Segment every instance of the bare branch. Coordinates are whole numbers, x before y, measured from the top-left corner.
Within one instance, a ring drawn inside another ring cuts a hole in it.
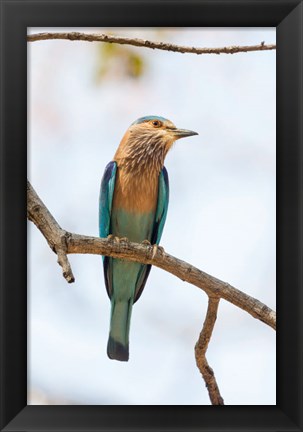
[[[104,34],[98,34],[75,32],[63,32],[53,33],[49,32],[47,33],[40,33],[29,35],[27,37],[27,41],[30,42],[45,40],[52,40],[57,39],[75,41],[100,42],[114,43],[162,50],[181,53],[204,54],[233,54],[241,52],[264,51],[273,50],[277,49],[275,44],[270,44],[266,45],[263,41],[258,45],[244,46],[235,46],[212,48],[181,46],[173,44],[161,42],[157,42],[135,38],[130,38]]]
[[[41,200],[29,182],[27,182],[27,218],[34,223],[46,239],[50,247],[58,255],[58,262],[62,268],[64,276],[68,283],[72,283],[75,279],[72,272],[67,256],[67,242],[66,244],[67,233],[62,229]]]
[[[216,320],[218,307],[220,301],[219,297],[209,297],[208,304],[207,314],[204,323],[203,328],[199,336],[199,338],[195,346],[195,352],[196,362],[199,369],[204,379],[209,395],[212,405],[224,405],[224,401],[220,394],[220,393],[213,370],[209,365],[206,358],[206,353]]]
[[[223,298],[276,330],[276,314],[273,310],[258,300],[246,294],[226,283],[198,269],[193,266],[158,249],[154,257],[153,256],[154,251],[153,247],[140,244],[123,241],[117,242],[109,239],[105,239],[81,235],[67,232],[60,227],[28,182],[28,218],[35,223],[46,239],[54,252],[60,250],[66,254],[78,253],[85,254],[94,254],[105,255],[156,266],[175,275],[182,280],[194,285],[205,291],[208,296]],[[65,250],[62,250],[62,244],[65,244]]]

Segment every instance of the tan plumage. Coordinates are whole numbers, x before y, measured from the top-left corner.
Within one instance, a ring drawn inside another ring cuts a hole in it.
[[[164,125],[155,129],[151,122],[147,122],[132,125],[127,131],[123,137],[114,157],[118,167],[115,186],[114,203],[114,208],[122,208],[127,211],[144,212],[155,211],[157,201],[158,183],[159,174],[163,167],[165,157],[174,142],[175,137],[168,135],[166,131],[168,127],[175,128],[172,122],[169,121]]]
[[[157,199],[158,185],[158,179],[153,175],[138,177],[130,175],[125,168],[118,168],[117,170],[113,203],[114,208],[119,209],[123,208],[125,211],[132,212],[138,212],[143,213],[155,211]]]

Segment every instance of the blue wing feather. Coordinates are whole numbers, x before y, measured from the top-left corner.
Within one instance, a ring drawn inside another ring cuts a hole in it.
[[[102,238],[106,238],[110,233],[110,224],[112,204],[114,192],[115,183],[117,166],[115,162],[110,162],[106,167],[101,183],[99,202],[99,236]],[[107,292],[110,298],[111,297],[112,289],[111,272],[109,266],[109,262],[110,258],[106,256],[103,256],[104,278]]]
[[[167,170],[164,166],[159,176],[158,199],[155,221],[153,233],[152,238],[152,244],[159,244],[163,231],[164,226],[166,219],[168,207],[169,199],[169,183]]]
[[[106,167],[101,183],[99,202],[99,235],[101,238],[105,238],[109,235],[110,227],[110,223],[112,203],[114,191],[116,174],[117,167],[116,162],[110,162]]]
[[[167,170],[164,166],[159,176],[158,197],[156,214],[155,219],[151,241],[152,244],[159,244],[163,231],[164,226],[166,219],[168,207],[169,199],[169,183]],[[141,271],[138,276],[135,293],[134,302],[138,300],[142,293],[144,288],[151,269],[151,265],[143,265]]]

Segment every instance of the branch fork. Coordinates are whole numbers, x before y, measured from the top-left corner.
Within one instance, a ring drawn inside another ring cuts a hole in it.
[[[60,242],[54,247],[54,251],[57,255],[57,260],[58,264],[62,267],[63,276],[67,281],[69,283],[73,283],[75,280],[69,261],[67,257],[67,246],[68,238],[71,234],[66,231],[62,230],[62,233],[60,237]]]

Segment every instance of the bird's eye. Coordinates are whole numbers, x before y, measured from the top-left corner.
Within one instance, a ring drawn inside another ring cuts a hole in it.
[[[155,121],[152,121],[153,126],[155,127],[159,127],[163,124],[159,121],[157,120],[153,120]]]

